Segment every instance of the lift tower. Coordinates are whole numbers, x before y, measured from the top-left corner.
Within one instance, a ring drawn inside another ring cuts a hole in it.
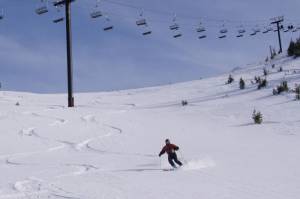
[[[281,17],[276,17],[271,19],[271,24],[275,24],[277,25],[277,29],[275,31],[279,32],[278,33],[279,46],[280,48],[279,53],[282,53],[282,46],[281,37],[280,30],[284,27],[280,24],[284,21],[284,16],[279,16]]]

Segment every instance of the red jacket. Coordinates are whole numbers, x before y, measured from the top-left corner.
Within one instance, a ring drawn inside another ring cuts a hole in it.
[[[159,156],[163,155],[165,152],[169,155],[170,154],[175,153],[175,151],[179,150],[179,147],[173,144],[166,144],[163,148],[159,154]]]

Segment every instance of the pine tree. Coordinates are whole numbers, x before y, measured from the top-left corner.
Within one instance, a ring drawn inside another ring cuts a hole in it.
[[[295,46],[295,42],[292,40],[291,39],[288,49],[288,56],[293,56],[294,54]]]
[[[256,112],[255,108],[252,115],[252,119],[253,119],[255,124],[261,124],[263,120],[263,114],[262,116],[261,112]]]
[[[300,100],[300,85],[296,85],[295,91],[296,97],[295,96],[296,100]]]
[[[240,89],[245,89],[245,82],[241,77],[239,83]]]
[[[261,79],[259,78],[258,86],[257,89],[259,89],[263,88],[267,86],[267,80],[265,79]]]
[[[227,81],[227,84],[232,84],[230,83],[234,82],[234,79],[231,74],[230,74]]]
[[[263,69],[264,76],[267,76],[268,74],[268,72],[266,68]]]

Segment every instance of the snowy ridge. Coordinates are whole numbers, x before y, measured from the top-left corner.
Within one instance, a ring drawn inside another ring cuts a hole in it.
[[[92,199],[150,199],[163,198],[168,199],[197,198],[214,199],[298,199],[300,194],[300,111],[300,102],[295,100],[295,94],[291,91],[273,97],[272,90],[284,80],[288,82],[290,89],[294,89],[295,84],[300,84],[300,60],[282,56],[270,61],[236,68],[230,72],[236,80],[231,84],[225,84],[229,74],[195,81],[157,87],[100,93],[82,93],[76,95],[77,107],[70,109],[65,107],[66,95],[49,94],[45,95],[4,91],[0,91],[0,199],[9,198],[23,199],[48,198]],[[185,166],[175,171],[163,172],[170,167],[165,156],[157,157],[166,137],[181,148],[177,154]],[[263,68],[268,71],[266,88],[257,91],[257,84],[253,83],[254,76],[263,77]],[[263,112],[263,122],[260,126],[253,123],[251,116],[254,109]],[[238,80],[242,77],[247,84],[244,90],[240,90]],[[188,106],[182,106],[181,100],[187,100]]]

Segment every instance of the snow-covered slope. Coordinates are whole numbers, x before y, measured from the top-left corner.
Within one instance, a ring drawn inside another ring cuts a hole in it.
[[[0,98],[0,198],[66,198],[99,199],[181,199],[185,198],[194,199],[299,199],[300,192],[300,101],[295,101],[293,92],[272,96],[272,89],[284,79],[288,81],[291,88],[300,81],[300,61],[287,58],[281,58],[266,64],[259,64],[235,70],[231,73],[236,80],[233,84],[225,85],[228,74],[213,78],[159,87],[104,93],[76,94],[76,108],[65,108],[66,95],[46,95],[1,91]],[[163,171],[162,168],[169,168],[165,155],[159,159],[158,155],[166,137],[181,148],[178,155],[185,165],[181,169],[174,171]],[[257,85],[250,83],[254,76],[262,75],[264,66],[271,72],[267,78],[269,83],[267,88],[257,90]],[[262,112],[264,121],[262,125],[254,125],[251,116],[254,108]],[[246,80],[246,90],[240,90],[237,82],[241,76]],[[188,100],[188,106],[181,106],[181,100]],[[279,67],[283,67],[283,72],[277,72]],[[275,68],[270,67],[275,63]],[[19,102],[19,106],[14,105]]]

